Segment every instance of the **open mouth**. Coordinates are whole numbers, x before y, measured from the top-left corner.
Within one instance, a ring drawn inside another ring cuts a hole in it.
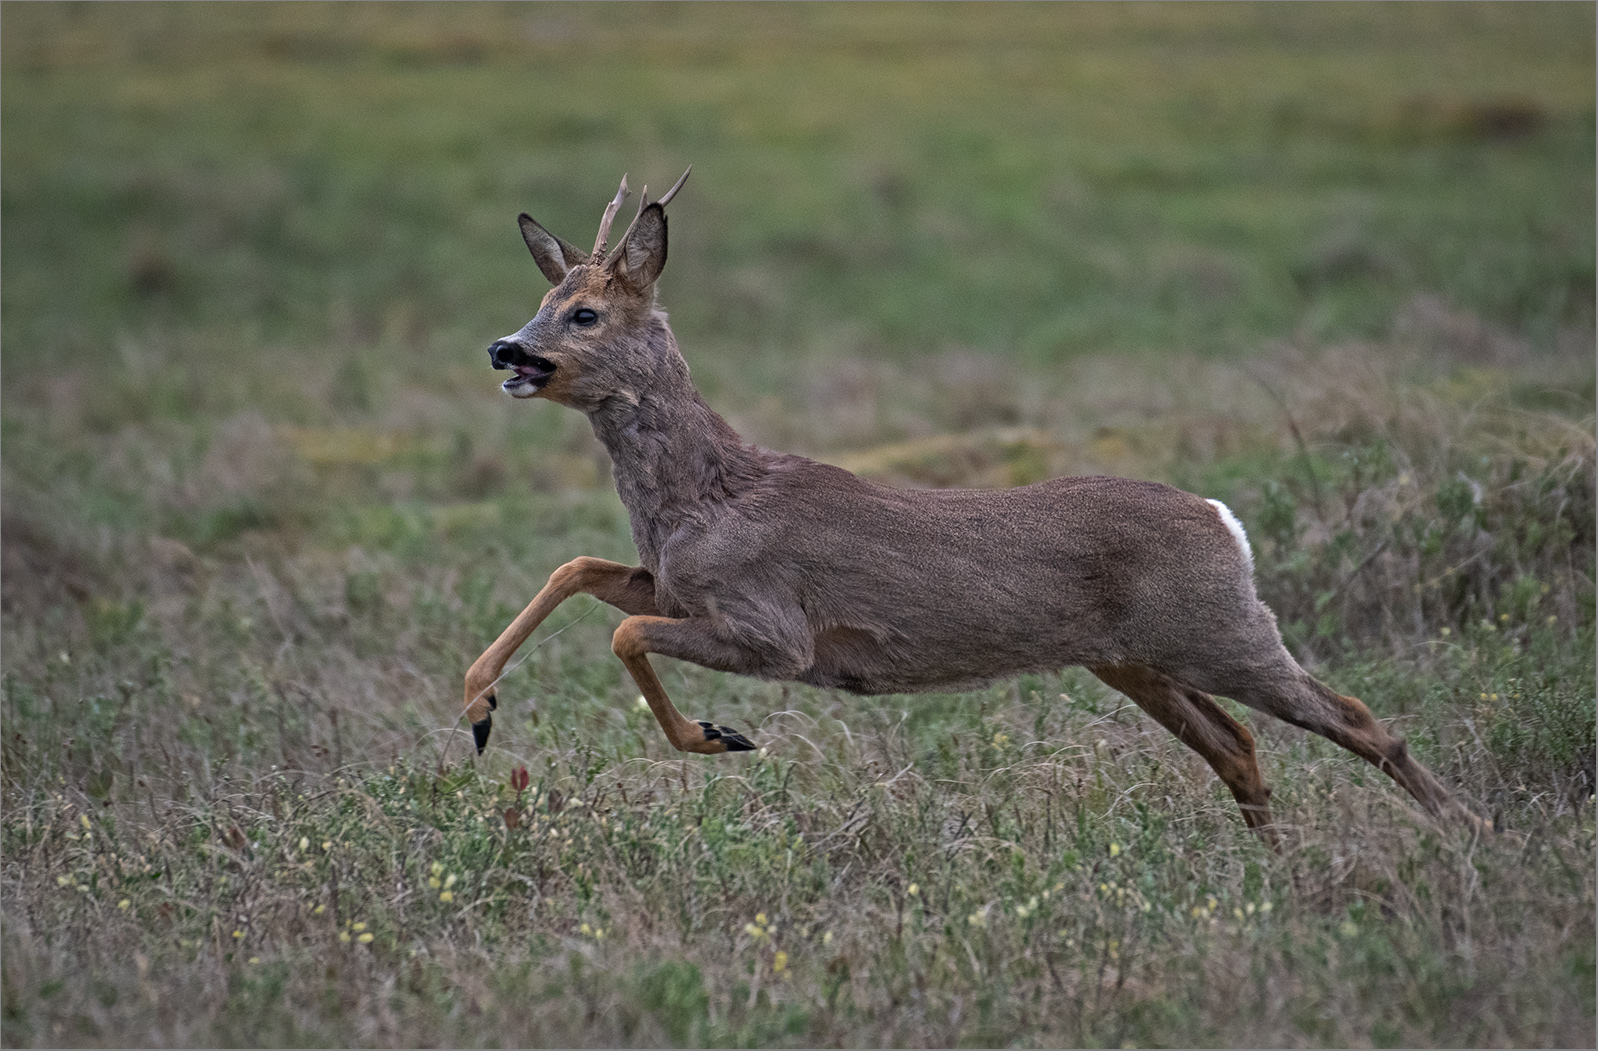
[[[525,355],[523,362],[508,366],[515,374],[503,382],[502,389],[512,394],[525,397],[537,393],[549,382],[553,375],[556,367],[553,362],[536,355]]]

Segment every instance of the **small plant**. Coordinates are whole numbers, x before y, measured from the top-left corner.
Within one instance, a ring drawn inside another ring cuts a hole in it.
[[[514,831],[520,824],[522,801],[522,796],[529,784],[529,774],[525,766],[518,766],[512,773],[510,777],[510,784],[516,795],[515,803],[504,811],[503,818],[508,829]]]

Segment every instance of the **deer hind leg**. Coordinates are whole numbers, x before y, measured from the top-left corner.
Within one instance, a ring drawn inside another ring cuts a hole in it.
[[[1248,826],[1274,848],[1279,846],[1268,803],[1271,790],[1265,784],[1257,764],[1253,739],[1249,730],[1227,713],[1207,694],[1142,665],[1091,668],[1101,680],[1126,695],[1208,763],[1232,793]]]
[[[705,721],[687,719],[673,704],[647,658],[649,652],[685,660],[718,670],[749,673],[755,669],[753,655],[717,637],[706,620],[698,618],[677,619],[654,616],[633,616],[622,622],[613,636],[613,652],[623,661],[674,749],[707,755],[752,750],[757,747],[737,731]]]
[[[1283,652],[1283,661],[1265,670],[1250,670],[1231,684],[1214,684],[1216,692],[1322,736],[1360,756],[1391,777],[1436,818],[1456,816],[1483,832],[1492,827],[1459,805],[1439,780],[1424,766],[1410,756],[1404,739],[1389,732],[1359,699],[1340,695],[1305,672]]]
[[[471,723],[478,755],[484,751],[492,726],[492,711],[497,708],[495,687],[506,663],[538,626],[560,603],[578,593],[587,593],[630,614],[657,614],[653,578],[646,569],[584,556],[558,568],[533,600],[472,665],[465,678],[466,712]]]

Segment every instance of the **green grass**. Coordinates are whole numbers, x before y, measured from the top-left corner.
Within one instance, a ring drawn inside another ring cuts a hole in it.
[[[1594,1034],[1594,22],[1590,5],[430,6],[7,4],[0,12],[0,484],[0,725],[0,1041],[21,1045],[1584,1045]],[[1085,672],[1032,676],[966,695],[863,699],[657,662],[681,707],[752,734],[766,754],[700,761],[672,753],[608,646],[618,613],[580,598],[558,612],[502,686],[493,749],[476,763],[457,721],[463,670],[558,565],[579,554],[634,557],[603,454],[578,416],[500,397],[481,348],[525,321],[543,288],[512,222],[521,209],[581,243],[623,172],[658,189],[690,163],[661,292],[698,383],[746,436],[905,484],[1005,485],[1092,471],[1162,479],[1229,502],[1254,538],[1260,587],[1300,659],[1393,722],[1446,785],[1516,834],[1478,842],[1428,823],[1384,776],[1316,737],[1251,718],[1286,845],[1273,855],[1247,834],[1228,794],[1198,758]]]

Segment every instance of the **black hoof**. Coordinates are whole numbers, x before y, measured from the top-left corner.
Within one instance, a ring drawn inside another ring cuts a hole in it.
[[[492,726],[492,716],[488,715],[480,722],[472,723],[472,730],[478,756],[482,754],[489,739]]]
[[[728,751],[754,751],[757,747],[741,734],[725,726],[718,726],[707,721],[701,721],[697,723],[702,729],[707,741],[720,740],[724,742]]]

